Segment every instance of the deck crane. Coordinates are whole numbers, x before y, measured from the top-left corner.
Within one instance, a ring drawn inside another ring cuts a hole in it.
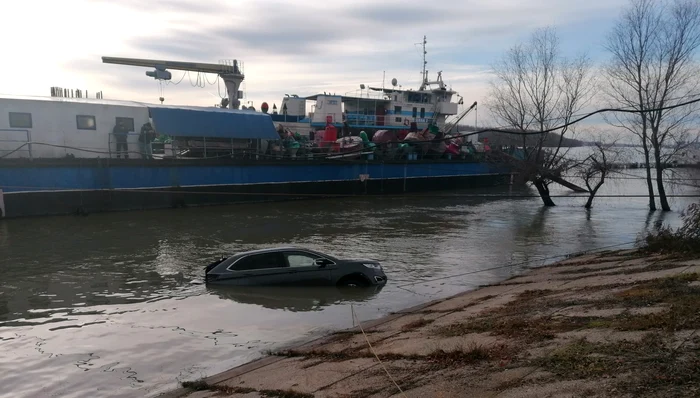
[[[465,117],[474,109],[478,106],[476,100],[470,107],[465,110],[458,116],[454,122],[445,125],[444,132],[444,134],[449,134],[454,127]]]
[[[228,107],[232,109],[238,109],[242,96],[239,90],[241,84],[244,79],[242,67],[237,60],[225,60],[218,64],[173,61],[146,59],[112,57],[102,56],[102,62],[104,63],[155,68],[155,71],[147,71],[146,75],[157,80],[171,80],[171,74],[167,69],[196,72],[217,74],[224,81],[228,95]],[[223,104],[227,103],[225,99],[221,103]]]

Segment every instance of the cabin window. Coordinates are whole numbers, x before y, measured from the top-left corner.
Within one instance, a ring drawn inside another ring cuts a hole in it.
[[[398,101],[398,96],[396,95],[394,95],[394,101]]]
[[[32,128],[32,117],[31,113],[17,112],[9,112],[9,123],[11,128]]]
[[[96,121],[95,116],[89,115],[78,115],[76,116],[77,124],[77,129],[86,130],[96,130]]]
[[[420,118],[425,118],[425,108],[421,108],[420,113]]]
[[[401,113],[402,115],[402,107],[400,106],[395,106],[394,109],[395,118],[395,122],[402,122],[403,119]]]
[[[282,268],[287,266],[286,262],[281,253],[263,253],[246,257],[235,262],[231,268],[236,271],[253,270],[275,268]]]
[[[123,122],[125,127],[127,128],[127,131],[135,132],[136,131],[134,125],[134,120],[133,118],[125,117],[116,117],[115,123],[118,124],[119,122]]]
[[[414,119],[417,118],[417,107],[413,107],[412,114],[412,116]]]

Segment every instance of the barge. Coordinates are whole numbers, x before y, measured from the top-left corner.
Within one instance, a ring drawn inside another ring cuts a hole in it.
[[[52,89],[52,97],[0,96],[0,217],[16,217],[206,205],[354,195],[392,194],[433,190],[447,190],[502,185],[511,181],[508,165],[487,159],[489,149],[477,141],[475,135],[465,138],[453,131],[458,121],[477,105],[458,111],[464,101],[450,102],[457,93],[446,86],[440,74],[431,82],[425,69],[419,90],[397,89],[395,78],[390,89],[370,87],[379,97],[345,97],[326,93],[308,97],[288,96],[282,100],[282,112],[268,112],[266,103],[260,111],[240,106],[240,84],[245,76],[238,61],[210,64],[103,57],[104,62],[156,68],[146,75],[169,80],[168,68],[217,74],[224,80],[229,97],[218,107],[172,106],[84,97],[83,93]]]

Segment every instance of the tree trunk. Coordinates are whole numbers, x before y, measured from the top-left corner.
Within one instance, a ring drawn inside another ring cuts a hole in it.
[[[555,203],[551,200],[549,189],[543,180],[535,180],[534,184],[538,191],[542,199],[544,206],[551,207],[555,206]]]
[[[549,178],[554,182],[558,183],[563,186],[570,189],[575,192],[584,193],[589,191],[587,190],[568,181],[567,181],[560,177],[553,176]]]
[[[658,145],[654,145],[654,157],[656,169],[656,173],[657,187],[661,206],[663,211],[671,211],[666,195],[665,189],[663,183],[663,166],[661,161],[660,148]]]
[[[604,184],[605,178],[605,174],[603,174],[600,181],[596,184],[595,188],[592,189],[589,193],[589,197],[584,207],[587,209],[591,209],[593,201],[596,194],[600,187]]]
[[[649,207],[650,211],[655,211],[656,209],[654,194],[654,190],[653,186],[651,173],[650,164],[649,148],[645,138],[642,139],[644,153],[646,173],[646,177],[649,196]]]

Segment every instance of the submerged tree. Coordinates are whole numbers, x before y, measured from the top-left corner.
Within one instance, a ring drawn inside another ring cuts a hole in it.
[[[613,57],[606,68],[606,78],[604,90],[613,106],[641,111],[637,113],[616,114],[608,119],[610,123],[636,135],[642,146],[646,167],[646,178],[649,196],[649,208],[656,211],[655,196],[651,167],[653,162],[656,174],[656,186],[663,211],[670,210],[663,181],[664,166],[692,141],[689,126],[697,114],[694,106],[663,109],[685,102],[698,92],[700,75],[695,57],[700,46],[700,2],[696,0],[631,0],[631,5],[623,14],[608,38],[606,48]]]
[[[565,127],[554,132],[545,132],[556,126],[568,124],[576,114],[590,102],[593,85],[590,60],[584,54],[572,59],[567,59],[561,55],[558,36],[553,28],[543,28],[535,31],[527,42],[512,47],[494,68],[495,78],[491,83],[489,106],[491,113],[502,126],[522,133],[522,158],[516,165],[522,178],[536,187],[545,206],[555,206],[549,191],[549,185],[554,181],[575,190],[582,189],[563,180],[562,174],[573,167],[573,163],[568,160],[562,146],[565,135],[574,131],[571,127]],[[555,147],[545,147],[549,135],[557,132],[560,136]],[[543,133],[537,135],[534,144],[527,136],[539,131]]]
[[[613,172],[614,165],[619,155],[619,151],[615,150],[615,143],[604,144],[600,142],[596,142],[594,152],[581,162],[578,174],[584,182],[589,196],[584,207],[589,210],[592,207],[593,201],[596,195],[605,182],[607,177]]]

